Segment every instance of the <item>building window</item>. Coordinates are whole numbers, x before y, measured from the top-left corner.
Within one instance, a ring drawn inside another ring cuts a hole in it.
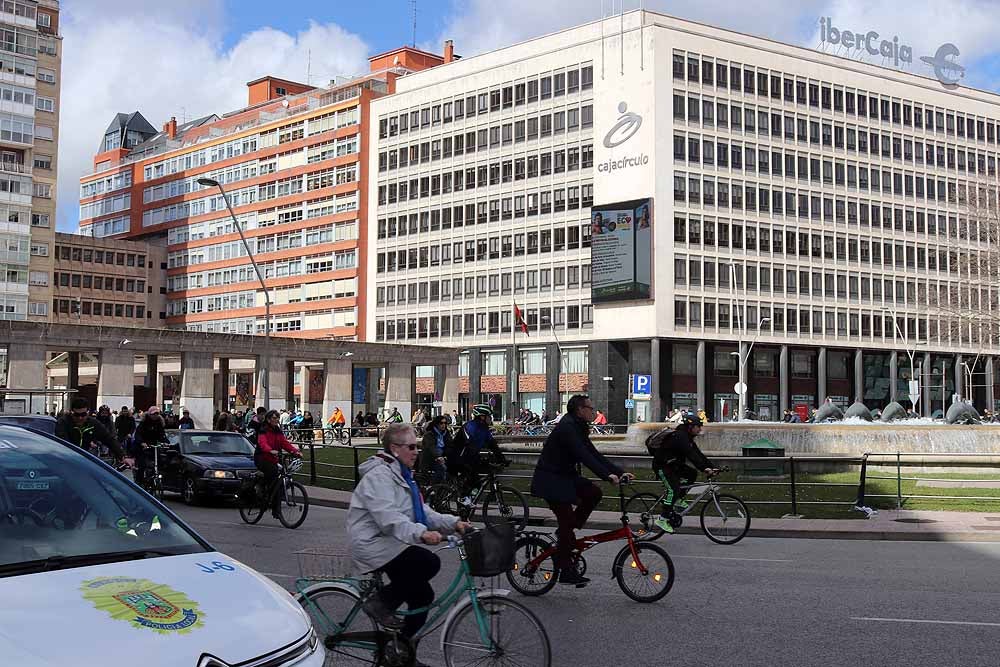
[[[520,350],[520,373],[527,375],[544,375],[546,372],[546,351],[543,349],[539,350]]]
[[[584,374],[588,373],[589,365],[589,348],[564,348],[561,352],[560,372],[567,374]]]
[[[481,357],[482,367],[481,374],[485,376],[504,376],[506,373],[506,353],[502,351],[481,352]]]

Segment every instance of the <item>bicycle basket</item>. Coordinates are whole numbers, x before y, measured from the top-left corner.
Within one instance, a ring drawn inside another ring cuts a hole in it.
[[[479,577],[491,577],[499,575],[510,570],[514,563],[516,531],[513,524],[506,522],[499,522],[467,535],[463,541],[468,567],[471,575]]]
[[[350,556],[345,550],[334,547],[312,547],[295,552],[299,565],[301,577],[306,579],[325,580],[350,577],[353,569],[352,560]]]

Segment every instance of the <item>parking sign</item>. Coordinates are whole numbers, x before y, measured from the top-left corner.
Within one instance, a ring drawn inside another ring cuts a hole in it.
[[[648,397],[651,393],[651,375],[641,375],[637,374],[632,376],[632,383],[631,392],[633,396],[644,396]]]

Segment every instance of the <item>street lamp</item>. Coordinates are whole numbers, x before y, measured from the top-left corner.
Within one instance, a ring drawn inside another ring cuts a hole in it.
[[[263,359],[260,371],[262,379],[264,406],[270,410],[268,367],[270,359],[271,303],[270,294],[259,267],[250,248],[241,226],[232,209],[228,195],[219,181],[208,177],[201,177],[196,180],[201,185],[207,187],[217,187],[223,196],[226,207],[243,244],[265,296],[265,335]]]
[[[917,350],[910,348],[908,341],[906,337],[898,326],[896,311],[887,307],[883,307],[882,311],[891,314],[894,327],[894,339],[897,334],[906,347],[908,358],[909,356],[911,369],[910,380],[918,382],[918,391],[914,392],[916,400],[911,396],[912,409],[919,414],[917,410],[919,399],[919,379],[916,378],[914,367],[914,358]]]
[[[760,319],[754,338],[752,339],[745,355],[740,351],[729,353],[733,356],[737,356],[739,361],[739,388],[742,391],[738,391],[739,409],[737,420],[743,420],[746,410],[746,394],[747,390],[746,377],[746,364],[750,356],[753,347],[760,334],[763,325],[771,321],[770,317],[765,317]],[[739,348],[742,348],[742,339],[738,343]]]
[[[559,350],[561,356],[562,350],[561,345],[555,332],[555,327],[550,325],[550,330],[554,339]],[[547,315],[542,315],[540,319],[541,324],[545,325],[547,324],[551,324],[551,317]]]

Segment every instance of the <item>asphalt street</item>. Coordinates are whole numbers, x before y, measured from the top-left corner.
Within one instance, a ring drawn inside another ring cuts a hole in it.
[[[621,545],[602,544],[586,553],[591,584],[580,590],[558,586],[542,598],[528,598],[512,593],[539,615],[547,629],[553,648],[554,666],[626,665],[639,667],[675,664],[698,665],[822,666],[829,665],[996,665],[1000,633],[1000,543],[886,542],[850,540],[747,539],[734,546],[717,546],[700,535],[664,536],[659,541],[675,561],[676,581],[672,591],[658,603],[646,605],[629,601],[610,577],[611,562]],[[294,531],[285,529],[268,515],[256,526],[244,525],[233,506],[190,508],[171,500],[170,505],[217,549],[249,565],[291,590],[299,573],[295,551],[312,546],[345,546],[345,511],[313,505],[304,526]],[[443,568],[435,586],[442,591],[455,572],[455,552],[442,552]],[[421,646],[420,659],[434,665],[443,664],[436,639]]]

